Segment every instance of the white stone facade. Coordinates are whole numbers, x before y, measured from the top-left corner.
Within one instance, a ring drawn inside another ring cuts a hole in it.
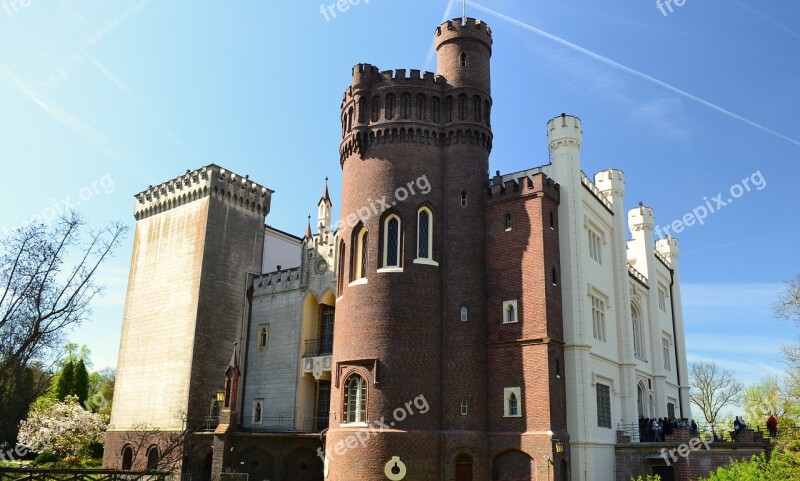
[[[580,119],[563,114],[548,123],[548,136],[551,159],[541,170],[560,184],[559,222],[564,319],[568,428],[571,437],[572,481],[609,481],[615,479],[615,446],[617,429],[635,427],[640,416],[661,418],[674,413],[675,417],[690,417],[687,368],[678,266],[678,245],[676,239],[653,240],[653,210],[641,205],[626,212],[623,202],[625,187],[623,171],[612,169],[598,172],[590,179],[581,169],[580,155],[582,136]],[[606,387],[610,406],[610,424],[598,410],[598,402],[604,403]]]

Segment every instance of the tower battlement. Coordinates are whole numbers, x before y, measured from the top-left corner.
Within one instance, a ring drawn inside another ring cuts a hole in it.
[[[301,267],[286,269],[270,273],[263,274],[254,278],[254,294],[261,296],[268,294],[272,294],[297,289],[301,287]]]
[[[598,189],[612,199],[617,196],[620,197],[624,196],[625,188],[624,174],[623,171],[615,169],[608,169],[596,173],[594,176],[594,182]]]
[[[550,150],[553,151],[561,147],[570,146],[580,149],[582,142],[582,137],[581,122],[580,118],[562,113],[561,115],[550,120],[547,127],[548,131],[548,142]]]
[[[378,67],[368,64],[357,64],[352,71],[352,83],[344,93],[342,103],[342,110],[356,98],[364,95],[363,90],[380,89],[396,89],[400,91],[406,89],[421,89],[431,90],[435,93],[441,92],[446,87],[447,83],[445,78],[432,72],[415,69],[400,69],[380,71]]]
[[[632,209],[628,213],[628,221],[631,232],[646,230],[653,231],[654,227],[654,212],[652,208],[640,204],[640,205]]]
[[[664,258],[671,267],[675,266],[675,261],[679,256],[680,251],[679,246],[679,241],[675,238],[669,237],[667,238],[657,240],[656,245],[656,253]]]
[[[248,176],[241,176],[225,169],[215,164],[210,164],[194,171],[187,170],[185,174],[155,186],[151,186],[147,189],[135,195],[136,201],[134,209],[135,219],[140,220],[202,198],[212,195],[224,201],[246,209],[260,216],[265,216],[269,213],[272,190],[250,180]]]
[[[494,177],[490,179],[489,183],[488,202],[495,202],[507,200],[516,197],[537,194],[549,196],[557,202],[560,202],[560,185],[546,175],[541,167],[528,170],[504,175],[501,175],[498,170]]]
[[[483,21],[468,17],[465,22],[461,18],[446,21],[436,28],[435,32],[436,44],[437,49],[442,45],[453,40],[468,37],[483,42],[490,50],[493,42],[491,28]]]

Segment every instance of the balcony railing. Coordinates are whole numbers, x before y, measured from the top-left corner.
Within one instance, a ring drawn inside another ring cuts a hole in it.
[[[331,338],[320,340],[316,339],[305,341],[305,349],[303,357],[311,357],[329,355],[332,353],[333,341],[332,336]]]

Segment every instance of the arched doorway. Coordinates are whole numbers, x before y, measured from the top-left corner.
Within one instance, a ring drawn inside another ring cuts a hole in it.
[[[133,462],[133,451],[131,446],[124,446],[122,454],[122,464],[121,466],[122,470],[131,470]]]
[[[639,382],[637,389],[637,404],[639,417],[647,417],[645,411],[645,395],[644,386]]]
[[[294,449],[283,458],[284,472],[283,479],[295,481],[323,481],[323,464],[320,458],[310,449],[305,447]]]
[[[492,481],[516,481],[525,480],[536,481],[536,468],[534,460],[526,454],[517,450],[512,450],[504,453],[497,457],[493,463],[492,476]]]
[[[267,480],[273,478],[274,464],[272,455],[268,452],[254,447],[248,448],[240,452],[236,459],[235,465],[240,469],[249,475],[249,479],[260,480]]]
[[[464,453],[459,455],[456,459],[455,464],[455,481],[473,481],[473,462],[472,457],[468,454]]]
[[[561,481],[570,481],[570,469],[569,462],[566,460],[562,460],[561,463],[561,473],[560,477]]]
[[[159,467],[159,454],[157,446],[151,446],[147,452],[147,471],[153,470],[157,470]]]

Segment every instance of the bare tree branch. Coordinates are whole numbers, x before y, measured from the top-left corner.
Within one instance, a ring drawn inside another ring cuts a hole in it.
[[[716,435],[715,426],[717,420],[722,409],[739,401],[744,388],[742,384],[735,380],[733,372],[719,367],[715,362],[700,361],[691,364],[689,373],[691,382],[690,399],[702,412],[705,419],[712,427],[712,433]]]
[[[115,251],[127,230],[126,226],[116,222],[99,231],[87,230],[79,214],[71,213],[62,217],[51,227],[40,224],[32,224],[18,230],[0,243],[0,317],[0,403],[6,403],[14,394],[15,381],[30,365],[47,361],[62,347],[66,331],[91,317],[91,300],[104,289],[94,281],[97,270]],[[0,441],[9,436],[4,427],[15,423],[0,413]]]

